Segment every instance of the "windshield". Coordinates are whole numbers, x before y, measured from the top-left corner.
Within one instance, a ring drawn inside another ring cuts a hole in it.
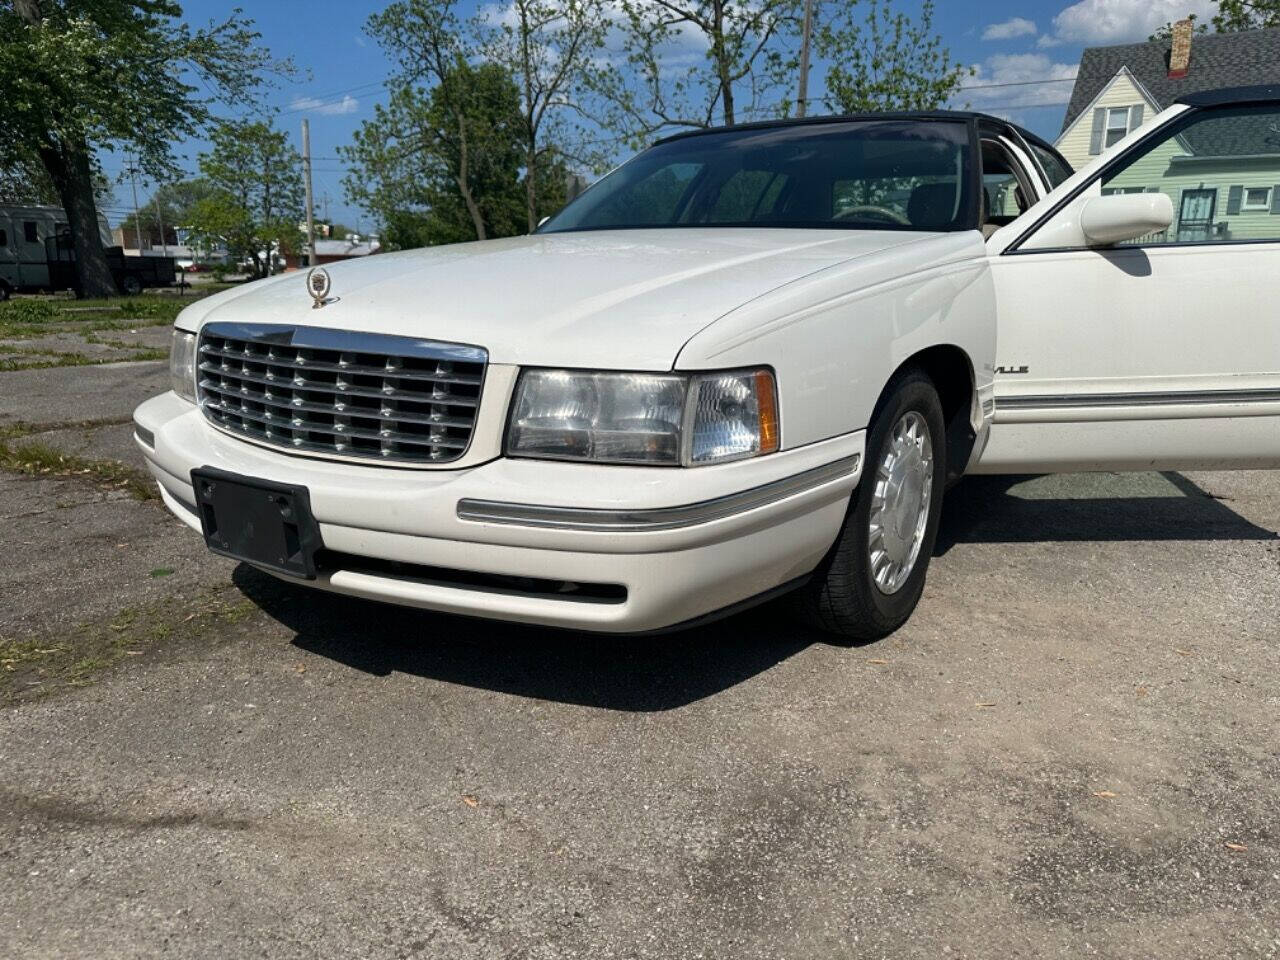
[[[942,231],[976,228],[976,210],[970,201],[970,151],[967,125],[961,121],[927,120],[860,120],[725,131],[681,138],[656,145],[609,174],[542,226],[540,232],[699,226],[837,228]]]

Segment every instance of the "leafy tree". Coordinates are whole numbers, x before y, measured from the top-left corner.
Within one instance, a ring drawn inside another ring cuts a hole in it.
[[[195,134],[209,118],[215,95],[226,100],[242,100],[263,72],[274,67],[247,20],[237,13],[197,31],[180,22],[181,8],[174,0],[0,0],[0,90],[4,90],[4,106],[0,113],[0,165],[37,164],[44,169],[67,215],[76,251],[79,291],[87,296],[112,296],[116,291],[99,237],[94,200],[94,178],[100,150],[124,150],[135,156],[140,167],[154,180],[172,179],[175,165],[171,142]]]
[[[518,88],[503,68],[488,63],[475,68],[460,58],[444,72],[444,81],[429,89],[405,84],[393,89],[388,104],[376,106],[373,118],[364,123],[341,153],[353,168],[343,182],[349,200],[369,210],[383,225],[388,246],[404,248],[514,235],[525,231],[524,200],[519,173],[524,154]]]
[[[1280,26],[1280,0],[1219,0],[1219,11],[1213,18],[1214,29],[1218,32],[1232,32]]]
[[[146,205],[152,216],[158,215],[167,228],[190,227],[197,204],[215,194],[218,190],[211,181],[201,176],[162,185],[158,187]]]
[[[1218,11],[1212,18],[1213,30],[1218,33],[1235,32],[1276,27],[1280,26],[1280,0],[1218,0]],[[1149,41],[1168,41],[1172,38],[1173,24],[1167,23],[1149,37]],[[1193,22],[1195,34],[1206,34],[1209,30],[1209,23],[1196,23],[1197,15],[1191,12],[1187,18]]]
[[[421,140],[416,148],[444,160],[478,240],[488,237],[486,217],[477,188],[501,162],[501,154],[516,143],[504,110],[495,110],[495,96],[502,99],[502,86],[510,86],[510,79],[502,72],[502,82],[495,85],[496,76],[485,70],[472,68],[477,52],[454,12],[452,0],[399,0],[371,17],[366,28],[398,66],[393,76],[393,103],[402,114],[427,121],[416,128]],[[519,115],[514,100],[510,117]]]
[[[47,172],[38,161],[19,155],[0,167],[0,202],[20,204],[55,205],[59,203],[58,193]],[[94,185],[95,193],[100,199],[111,195],[110,186],[105,177],[98,173]]]
[[[222,121],[213,129],[211,151],[200,156],[200,170],[210,189],[207,195],[193,204],[190,225],[198,238],[211,246],[223,239],[230,254],[237,259],[247,258],[253,263],[255,277],[269,274],[272,246],[278,246],[282,252],[295,252],[300,244],[299,222],[304,216],[303,188],[300,157],[288,141],[287,135],[266,121]]]
[[[575,96],[584,85],[591,61],[604,44],[608,21],[600,0],[512,0],[503,17],[496,20],[484,12],[474,22],[480,37],[480,46],[488,60],[507,69],[515,77],[520,93],[520,118],[523,129],[527,228],[532,233],[541,217],[538,190],[543,166],[554,165],[562,136],[545,137],[546,128],[560,126],[564,109],[577,107]]]
[[[815,48],[830,64],[826,73],[827,105],[836,111],[848,113],[885,110],[922,110],[938,108],[948,102],[974,70],[958,64],[933,30],[934,0],[924,0],[918,20],[892,9],[887,0],[870,0],[868,15],[859,22],[852,14],[853,4],[841,8],[834,19],[821,24],[815,35]]]
[[[622,31],[626,65],[611,64],[598,69],[591,83],[607,107],[603,121],[637,148],[663,129],[699,128],[757,118],[786,110],[773,94],[793,82],[798,63],[796,39],[802,16],[802,0],[745,0],[740,4],[723,0],[617,0],[623,16]],[[678,54],[691,42],[705,46],[705,53],[684,66],[689,57]]]

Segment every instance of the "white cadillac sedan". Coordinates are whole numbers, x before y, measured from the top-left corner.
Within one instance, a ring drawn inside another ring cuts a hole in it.
[[[965,473],[1280,465],[1280,149],[1273,142],[1280,117],[1276,90],[1254,89],[1205,94],[1171,108],[1075,175],[1049,145],[1000,119],[969,113],[893,114],[768,123],[686,134],[660,142],[596,184],[531,236],[388,254],[248,285],[192,304],[175,322],[171,390],[135,411],[137,438],[169,508],[216,551],[297,582],[330,591],[461,614],[598,631],[645,632],[684,626],[788,592],[812,622],[849,637],[880,637],[902,625],[921,598],[945,487]]]

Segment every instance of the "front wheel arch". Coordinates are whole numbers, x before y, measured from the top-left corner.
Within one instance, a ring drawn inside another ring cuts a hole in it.
[[[917,352],[900,363],[887,380],[868,420],[868,425],[873,424],[898,383],[911,370],[919,370],[932,381],[942,404],[946,439],[946,478],[949,485],[959,480],[971,458],[978,435],[974,428],[976,387],[973,363],[966,350],[952,344],[938,344]]]

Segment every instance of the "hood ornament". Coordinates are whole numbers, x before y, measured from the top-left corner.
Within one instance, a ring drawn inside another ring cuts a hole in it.
[[[329,299],[329,294],[331,290],[331,278],[325,269],[318,267],[309,271],[306,278],[307,290],[313,300],[313,309],[318,309],[338,298]]]

